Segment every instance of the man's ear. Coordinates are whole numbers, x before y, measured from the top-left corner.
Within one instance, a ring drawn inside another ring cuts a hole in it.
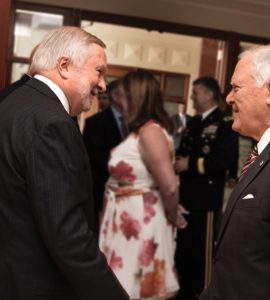
[[[57,69],[59,73],[62,78],[67,79],[69,76],[70,61],[69,58],[65,57],[60,57],[62,58],[59,58],[57,65]]]

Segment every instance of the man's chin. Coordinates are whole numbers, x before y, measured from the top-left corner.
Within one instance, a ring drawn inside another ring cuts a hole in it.
[[[86,112],[90,110],[92,106],[93,100],[94,102],[96,97],[97,98],[96,96],[91,95],[89,98],[84,101],[82,111]]]
[[[232,129],[235,131],[240,133],[241,129],[238,124],[234,121],[232,125]]]
[[[85,112],[86,112],[90,110],[92,106],[90,102],[88,103],[87,104],[83,106],[82,111]]]

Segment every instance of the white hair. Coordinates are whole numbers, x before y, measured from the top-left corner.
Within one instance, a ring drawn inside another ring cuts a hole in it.
[[[89,44],[97,44],[104,48],[106,47],[104,43],[100,39],[93,35],[78,27],[68,26],[64,26],[51,31],[43,40],[39,45],[35,51],[29,71],[33,75],[42,71],[43,70],[52,70],[57,66],[58,60],[62,57],[68,58],[70,62],[76,66],[80,67],[86,60],[90,55]]]
[[[239,55],[239,59],[244,59],[242,58],[250,57],[251,59],[250,69],[250,73],[254,78],[255,79],[258,86],[260,87],[267,83],[268,82],[270,82],[270,45],[266,45],[264,46],[260,46],[243,52]]]

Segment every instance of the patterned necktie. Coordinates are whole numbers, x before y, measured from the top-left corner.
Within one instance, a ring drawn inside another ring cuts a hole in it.
[[[244,165],[240,173],[239,179],[239,181],[246,172],[251,164],[255,161],[258,156],[258,152],[257,145],[255,145],[250,156]]]
[[[128,135],[129,132],[125,121],[123,117],[121,115],[119,118],[121,126],[121,133],[124,140]]]

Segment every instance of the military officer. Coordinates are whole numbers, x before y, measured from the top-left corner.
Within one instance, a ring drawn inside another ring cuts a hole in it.
[[[226,172],[231,166],[238,156],[238,135],[231,129],[232,123],[231,118],[224,116],[218,106],[218,102],[221,96],[219,85],[215,79],[211,77],[201,77],[193,82],[192,98],[194,108],[198,114],[191,118],[185,131],[181,145],[177,152],[178,156],[175,165],[176,172],[180,174],[180,199],[183,206],[191,213],[187,216],[188,224],[185,230],[178,232],[176,258],[176,266],[178,271],[181,289],[180,293],[176,299],[187,300],[195,300],[207,285],[210,274],[211,257],[212,245],[214,237],[213,229],[222,206]]]

